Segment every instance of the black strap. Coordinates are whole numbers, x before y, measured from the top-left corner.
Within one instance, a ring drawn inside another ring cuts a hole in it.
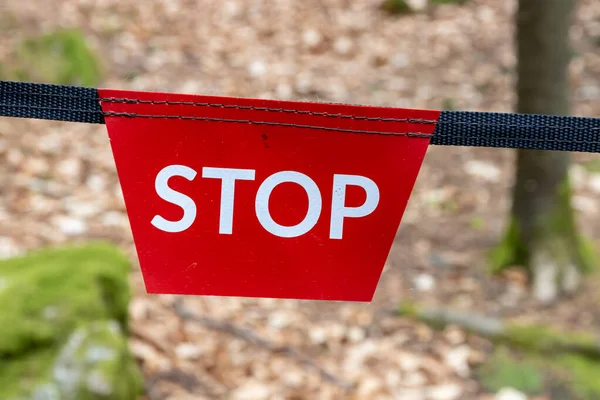
[[[600,152],[600,118],[571,117],[530,114],[521,114],[453,111],[442,111],[441,115],[430,144],[443,145],[493,147],[523,149],[552,150],[580,152]]]
[[[468,146],[568,151],[600,153],[600,118],[593,118],[501,113],[450,111],[442,111],[431,141],[435,145]],[[98,90],[93,88],[20,82],[12,82],[0,81],[0,116],[16,117],[103,124],[105,119],[100,104]]]
[[[99,100],[99,94],[97,89],[72,86],[41,84],[25,82],[14,82],[0,81],[0,116],[43,119],[50,120],[104,124],[104,118]]]

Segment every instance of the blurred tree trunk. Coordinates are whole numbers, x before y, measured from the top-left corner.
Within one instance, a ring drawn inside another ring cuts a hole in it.
[[[574,291],[579,285],[581,274],[591,261],[577,232],[568,181],[570,153],[530,150],[519,150],[517,156],[517,167],[510,224],[504,240],[494,254],[494,266],[497,271],[510,266],[524,266],[528,270],[535,296],[541,301],[548,302],[555,300],[561,292],[566,293]],[[575,0],[520,0],[516,22],[517,27],[516,38],[518,62],[518,78],[517,89],[518,97],[517,112],[562,115],[568,115],[570,110],[569,101],[568,66],[570,60],[569,31]]]

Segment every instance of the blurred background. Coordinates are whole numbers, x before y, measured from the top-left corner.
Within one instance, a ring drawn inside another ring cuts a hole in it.
[[[145,294],[105,126],[0,117],[0,399],[382,399],[447,400],[600,399],[600,285],[595,254],[600,245],[600,159],[593,154],[549,155],[515,150],[430,146],[374,299],[370,304],[232,298],[153,296]],[[593,0],[523,0],[520,14],[517,0],[375,0],[1,0],[0,9],[0,79],[109,88],[378,105],[412,108],[511,112],[515,111],[600,116],[600,2]],[[525,230],[523,215],[542,215]],[[521,52],[515,46],[516,26],[521,26]],[[514,197],[520,208],[511,212]]]

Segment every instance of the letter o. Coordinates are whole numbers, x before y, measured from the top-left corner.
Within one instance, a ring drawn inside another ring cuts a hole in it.
[[[316,224],[320,216],[322,208],[322,198],[318,187],[314,181],[306,175],[295,171],[281,171],[270,176],[262,183],[257,192],[255,205],[255,209],[258,220],[265,229],[272,234],[280,237],[291,238],[300,236],[311,230]],[[284,226],[275,222],[271,216],[269,209],[269,202],[270,196],[274,188],[278,185],[287,182],[295,183],[301,186],[306,192],[308,196],[308,210],[306,215],[303,220],[299,224],[292,226]]]

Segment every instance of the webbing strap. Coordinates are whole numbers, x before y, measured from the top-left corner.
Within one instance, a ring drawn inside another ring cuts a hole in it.
[[[554,150],[580,152],[600,152],[600,118],[571,117],[527,114],[451,111],[442,111],[430,143],[436,145],[494,147],[520,149]],[[97,89],[72,86],[0,81],[0,116],[43,119],[50,120],[104,124],[104,117]]]
[[[430,144],[443,145],[493,147],[521,149],[554,150],[580,152],[600,152],[600,118],[594,118],[555,116],[531,114],[521,114],[453,111],[442,111],[432,139]]]
[[[104,118],[99,100],[98,89],[72,86],[41,84],[25,82],[14,82],[0,81],[0,116],[43,119],[50,120],[104,124]]]

